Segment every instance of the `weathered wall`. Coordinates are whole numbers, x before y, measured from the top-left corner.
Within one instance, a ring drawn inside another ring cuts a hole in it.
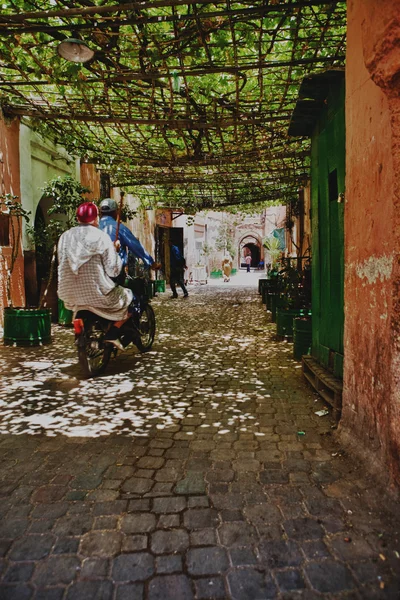
[[[215,250],[215,243],[219,233],[219,228],[224,220],[231,219],[231,215],[225,213],[212,211],[196,213],[195,218],[184,214],[174,219],[172,227],[182,227],[184,231],[184,255],[188,269],[185,274],[189,277],[193,274],[195,266],[199,264],[205,265],[208,271],[208,275],[213,270],[219,269],[222,261],[223,252]],[[205,245],[213,250],[206,256],[202,253],[202,249]]]
[[[19,142],[20,178],[21,199],[24,209],[30,212],[29,223],[24,223],[23,243],[24,247],[24,279],[27,306],[36,306],[39,298],[39,290],[37,285],[36,254],[28,235],[27,226],[34,227],[35,218],[39,203],[44,213],[44,218],[48,219],[47,210],[53,204],[50,198],[42,198],[42,188],[49,180],[55,177],[69,175],[79,180],[79,160],[69,155],[64,148],[55,144],[49,139],[45,139],[26,125],[21,122]]]
[[[369,453],[370,462],[379,467],[383,463],[389,466],[391,480],[400,483],[400,383],[399,298],[400,198],[399,189],[400,167],[399,79],[400,59],[400,13],[397,0],[348,0],[348,38],[346,76],[346,188],[345,213],[345,354],[343,412],[340,430],[343,440],[355,440],[360,451]]]
[[[187,275],[188,276],[193,272],[193,268],[197,261],[197,256],[201,253],[196,250],[196,243],[203,246],[205,242],[205,216],[201,213],[196,214],[194,222],[192,217],[188,217],[187,215],[183,215],[176,217],[172,223],[173,227],[183,227],[184,250],[184,254],[187,266],[188,266]]]
[[[19,137],[20,123],[18,119],[11,121],[5,120],[0,111],[0,194],[10,193],[21,197],[20,184],[19,153]],[[23,306],[25,303],[25,294],[23,282],[23,257],[22,244],[21,239],[19,241],[20,251],[14,267],[11,282],[11,296],[14,306]],[[4,246],[0,248],[0,325],[3,325],[3,315],[4,307],[7,306],[7,270],[10,263],[11,253],[11,247]]]
[[[50,139],[45,139],[25,125],[21,124],[20,145],[21,199],[25,209],[31,212],[29,225],[33,227],[37,208],[42,197],[42,193],[41,189],[47,181],[55,177],[61,176],[70,175],[79,181],[80,176],[79,169],[79,160],[68,155],[64,148],[55,144]],[[30,248],[30,243],[25,230],[24,239],[24,248]],[[48,205],[52,205],[50,199]]]
[[[100,172],[97,170],[95,165],[91,163],[81,163],[80,168],[80,183],[92,191],[86,195],[87,200],[96,200],[101,197],[100,190]]]
[[[140,241],[146,250],[155,259],[155,233],[156,225],[162,225],[166,227],[172,226],[170,210],[145,210],[141,208],[138,199],[132,194],[127,193],[124,197],[124,204],[128,205],[132,210],[136,211],[135,217],[126,224],[132,232]],[[111,197],[120,203],[120,188],[114,187],[111,191]]]

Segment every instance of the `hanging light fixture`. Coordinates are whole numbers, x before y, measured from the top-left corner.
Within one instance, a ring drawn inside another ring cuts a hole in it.
[[[72,62],[77,63],[85,63],[91,60],[94,56],[95,52],[89,48],[89,47],[84,41],[74,38],[70,38],[62,41],[59,45],[57,49],[58,54],[65,59]]]

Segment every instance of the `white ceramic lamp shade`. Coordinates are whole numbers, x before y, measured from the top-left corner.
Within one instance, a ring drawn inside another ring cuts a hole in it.
[[[58,45],[57,51],[60,56],[69,61],[77,63],[83,63],[87,62],[93,58],[95,53],[90,49],[86,43],[81,40],[73,38],[65,40]]]

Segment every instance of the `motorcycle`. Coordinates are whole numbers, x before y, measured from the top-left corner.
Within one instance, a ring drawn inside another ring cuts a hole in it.
[[[88,310],[78,311],[73,322],[75,334],[75,345],[77,346],[79,363],[87,379],[101,374],[105,371],[111,357],[117,355],[119,349],[105,340],[106,334],[113,325],[113,321],[103,318]],[[138,298],[140,307],[137,313],[132,315],[120,329],[120,341],[125,349],[132,344],[136,345],[139,351],[143,353],[149,351],[153,345],[156,328],[156,321],[154,311],[145,292],[145,282],[129,278],[125,281],[125,286],[132,290]]]

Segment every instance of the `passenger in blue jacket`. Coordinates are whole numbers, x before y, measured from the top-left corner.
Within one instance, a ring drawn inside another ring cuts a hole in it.
[[[120,223],[118,239],[121,245],[119,251],[119,255],[122,261],[123,267],[121,274],[121,279],[125,279],[125,268],[128,263],[128,252],[132,253],[135,258],[141,259],[147,268],[154,267],[155,263],[151,255],[147,252],[139,241],[132,233],[128,227],[122,223]],[[116,201],[108,197],[100,203],[100,213],[101,217],[99,223],[99,228],[109,235],[112,241],[116,241],[117,222],[118,206]]]
[[[180,286],[183,292],[183,296],[184,298],[188,297],[188,292],[184,282],[184,271],[187,267],[186,262],[178,246],[174,245],[171,240],[169,241],[170,247],[170,285],[172,293],[172,298],[177,298],[178,296],[176,289],[176,285]]]

